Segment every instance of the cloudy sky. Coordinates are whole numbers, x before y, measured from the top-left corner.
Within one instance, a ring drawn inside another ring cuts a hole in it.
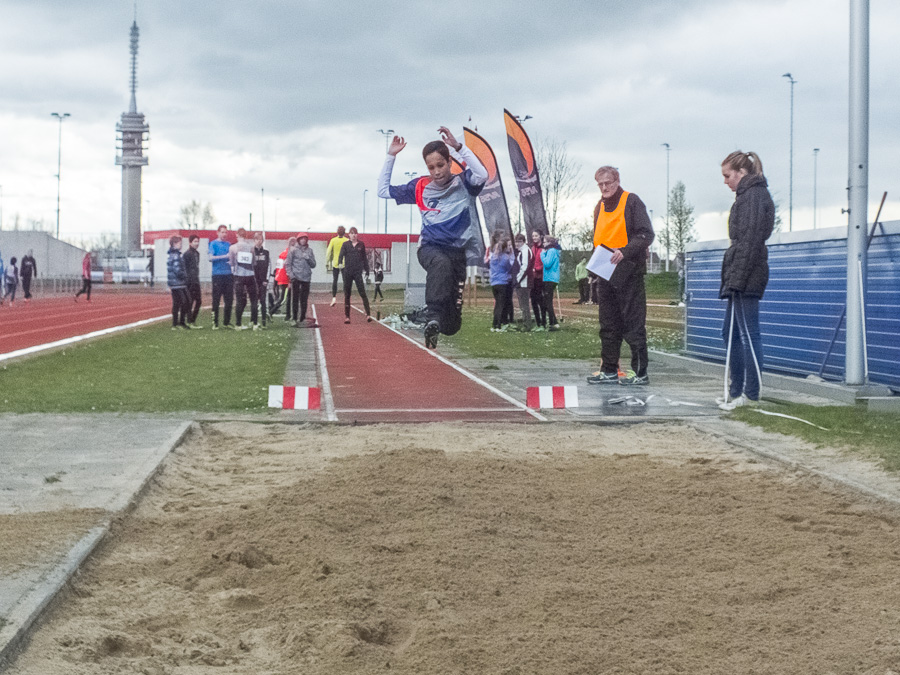
[[[282,230],[330,230],[340,224],[362,226],[365,189],[366,230],[383,225],[384,206],[373,197],[386,146],[379,129],[395,129],[411,143],[395,166],[395,183],[408,171],[425,172],[419,149],[445,124],[458,133],[469,120],[493,146],[501,165],[511,212],[516,208],[501,111],[533,116],[525,125],[534,142],[552,139],[566,144],[571,159],[580,165],[584,194],[565,211],[566,218],[586,221],[599,194],[591,176],[599,164],[619,166],[624,187],[643,197],[659,227],[665,212],[667,142],[671,147],[670,182],[683,181],[697,218],[700,239],[721,238],[733,194],[723,185],[718,164],[732,149],[755,150],[762,158],[771,189],[788,223],[790,82],[781,76],[789,71],[795,79],[793,229],[813,227],[813,148],[818,148],[818,226],[846,226],[847,157],[849,0],[631,0],[573,0],[502,2],[364,2],[297,0],[189,2],[138,0],[137,19],[141,31],[137,101],[150,126],[149,166],[143,170],[144,229],[175,227],[180,206],[194,199],[212,204],[218,222],[261,225]],[[129,30],[135,11],[131,0],[4,0],[0,33],[0,174],[4,229],[38,220],[55,227],[58,124],[50,112],[71,113],[63,126],[61,237],[82,242],[120,231],[121,169],[115,166],[115,126],[129,99]],[[884,190],[890,192],[882,219],[900,219],[900,188],[897,163],[900,152],[900,2],[871,1],[870,220]],[[388,231],[405,232],[409,225],[409,207],[389,206]]]

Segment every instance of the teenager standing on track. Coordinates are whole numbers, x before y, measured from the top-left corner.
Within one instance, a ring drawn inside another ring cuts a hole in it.
[[[343,244],[349,240],[345,235],[346,231],[342,225],[337,228],[336,236],[329,240],[326,251],[326,272],[329,268],[332,273],[332,298],[330,306],[335,306],[337,297],[337,288],[338,280],[341,274],[343,266],[338,262]]]
[[[285,313],[284,317],[285,321],[291,321],[290,292],[290,280],[285,269],[285,265],[286,259],[290,251],[296,244],[296,237],[290,237],[288,240],[287,248],[280,254],[276,263],[276,268],[274,273],[275,289],[274,299],[270,305],[270,313],[273,317],[282,304],[285,303]]]
[[[314,254],[308,243],[308,233],[299,233],[296,239],[296,244],[290,247],[285,262],[285,271],[291,283],[289,312],[293,314],[294,320],[292,325],[303,327],[306,317],[312,270],[317,265]]]
[[[403,137],[394,136],[379,179],[378,196],[384,198],[394,198],[397,204],[418,204],[422,217],[422,226],[417,257],[426,272],[425,343],[428,348],[436,348],[438,334],[453,335],[461,328],[462,304],[467,264],[479,265],[484,255],[475,200],[487,181],[488,173],[475,155],[454,137],[448,128],[443,126],[438,129],[442,140],[429,142],[421,152],[430,176],[414,179],[405,185],[395,186],[389,184],[396,155],[407,146]],[[462,174],[453,175],[451,155],[466,168]]]
[[[208,249],[209,259],[212,263],[212,292],[213,330],[219,330],[219,310],[220,304],[224,299],[224,327],[231,328],[231,317],[234,288],[234,284],[229,253],[231,245],[226,239],[228,230],[227,226],[221,224],[217,230],[217,239],[209,243]]]
[[[258,301],[256,280],[254,271],[252,246],[244,228],[240,228],[237,232],[238,241],[229,251],[233,274],[236,300],[235,315],[236,330],[246,330],[248,327],[242,325],[243,312],[247,304],[248,296],[251,308],[251,322],[253,330],[258,330]]]
[[[385,299],[381,290],[381,285],[383,282],[384,276],[383,267],[379,257],[376,256],[374,263],[374,285],[373,302],[377,301],[380,295],[382,301]]]
[[[202,294],[199,273],[200,255],[198,250],[200,243],[199,235],[193,233],[189,238],[189,247],[182,256],[186,277],[186,289],[188,297],[187,325],[191,328],[202,328],[195,323],[202,303]]]
[[[601,346],[601,371],[586,378],[590,384],[648,385],[650,380],[647,374],[648,359],[646,329],[646,298],[644,276],[646,272],[647,251],[654,238],[652,226],[645,206],[637,195],[621,190],[619,171],[612,166],[604,166],[595,171],[595,179],[601,192],[601,198],[594,210],[594,246],[604,245],[613,251],[611,262],[617,266],[609,281],[598,278],[598,299]],[[618,374],[619,357],[623,338],[632,351],[631,370],[620,380]]]
[[[543,266],[541,256],[543,249],[543,233],[537,230],[532,232],[532,241],[531,248],[533,264],[533,271],[531,291],[531,302],[535,317],[536,326],[535,331],[541,331],[546,330],[547,326],[547,322],[546,311],[543,298]]]
[[[187,329],[186,320],[190,304],[187,289],[187,274],[181,252],[182,237],[175,235],[170,238],[170,246],[167,256],[167,281],[172,297],[172,331],[181,328]]]
[[[84,255],[82,263],[82,280],[83,284],[81,289],[75,294],[75,302],[78,302],[78,297],[83,294],[86,294],[87,302],[90,302],[91,288],[92,283],[91,276],[91,261],[90,254],[89,252]]]
[[[4,277],[6,282],[6,288],[5,292],[0,299],[0,305],[8,297],[10,297],[10,306],[14,305],[16,291],[18,284],[19,274],[16,257],[12,257],[4,273]]]
[[[544,248],[541,253],[541,257],[543,272],[543,308],[546,313],[548,324],[547,331],[556,331],[560,329],[554,309],[554,302],[555,292],[560,279],[560,253],[561,249],[556,238],[547,235],[544,239]]]
[[[737,194],[731,209],[728,224],[730,246],[724,253],[719,297],[728,301],[722,335],[729,353],[730,388],[729,395],[732,401],[722,400],[719,407],[725,410],[732,410],[738,407],[758,405],[763,358],[759,314],[759,304],[766,288],[769,276],[766,241],[773,232],[775,219],[775,209],[759,157],[753,152],[746,153],[735,151],[727,156],[721,166],[725,184]]]
[[[533,276],[533,256],[524,234],[518,233],[515,237],[516,254],[515,277],[513,281],[515,294],[522,314],[523,328],[527,333],[532,330],[532,319],[530,301],[530,286]]]
[[[491,246],[488,257],[490,281],[494,302],[493,318],[491,332],[506,332],[506,327],[508,312],[509,291],[512,278],[512,269],[515,260],[508,237],[499,230],[495,230],[491,238]]]
[[[271,263],[269,251],[264,246],[264,237],[261,232],[257,232],[254,236],[253,261],[253,266],[256,284],[258,303],[260,307],[261,317],[261,326],[265,329],[267,321],[267,290],[271,267]]]
[[[29,303],[32,296],[30,291],[31,287],[32,278],[37,278],[37,272],[36,261],[33,255],[33,250],[29,249],[28,253],[22,259],[20,272],[22,283],[25,303]]]
[[[343,270],[343,280],[345,315],[345,323],[351,323],[350,315],[352,286],[356,284],[357,290],[363,302],[367,321],[372,321],[369,303],[363,279],[363,271],[368,282],[370,271],[364,242],[358,240],[358,229],[352,226],[349,231],[349,240],[345,241],[341,248],[339,255],[339,263]]]

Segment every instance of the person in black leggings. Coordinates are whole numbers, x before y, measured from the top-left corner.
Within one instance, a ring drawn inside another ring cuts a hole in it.
[[[350,323],[350,301],[353,283],[355,283],[359,294],[363,302],[367,321],[372,321],[370,306],[362,276],[364,271],[367,279],[370,273],[364,242],[358,240],[358,229],[352,226],[349,230],[349,240],[342,245],[339,256],[338,266],[343,268],[343,272],[345,315],[345,323]]]

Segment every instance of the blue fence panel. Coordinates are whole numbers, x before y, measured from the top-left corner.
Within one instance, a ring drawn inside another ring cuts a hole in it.
[[[825,360],[824,375],[830,379],[842,380],[844,376],[845,321],[841,321],[835,338],[835,330],[845,307],[847,264],[846,228],[776,234],[769,241],[770,281],[760,307],[760,319],[766,370],[801,375],[818,374]],[[870,381],[900,390],[900,220],[880,226],[869,248],[866,296],[866,332]],[[725,317],[726,302],[718,299],[723,254],[728,241],[694,243],[686,255],[686,354],[724,363],[725,349],[722,334]],[[834,343],[827,358],[826,353],[834,337]]]

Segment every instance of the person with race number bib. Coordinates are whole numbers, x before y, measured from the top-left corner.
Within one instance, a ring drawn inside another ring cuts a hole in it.
[[[21,275],[24,297],[24,302],[29,303],[31,299],[31,286],[32,278],[37,278],[37,270],[36,261],[33,255],[33,250],[29,249],[27,255],[22,258],[21,263],[20,275]]]
[[[459,331],[462,321],[462,305],[467,265],[477,266],[482,264],[484,250],[475,200],[487,181],[488,173],[474,154],[454,137],[446,126],[438,128],[442,140],[426,143],[422,153],[429,175],[414,179],[404,185],[392,186],[390,180],[396,155],[406,147],[406,140],[394,135],[379,179],[378,197],[393,198],[397,204],[417,204],[423,220],[417,258],[426,272],[424,337],[427,348],[436,348],[439,334],[452,335]],[[465,167],[461,174],[453,174],[451,157]]]
[[[588,384],[649,385],[646,325],[646,303],[645,282],[647,250],[655,237],[646,207],[639,197],[622,189],[618,170],[610,166],[602,166],[595,173],[595,179],[601,192],[601,198],[594,210],[594,247],[602,245],[613,251],[611,262],[616,266],[610,280],[598,278],[598,310],[601,345],[601,370],[587,377]],[[623,340],[629,345],[631,352],[631,368],[620,380],[618,364]]]
[[[229,249],[230,260],[232,265],[236,303],[235,310],[235,326],[237,330],[247,330],[247,326],[242,325],[243,312],[247,304],[248,296],[251,308],[251,324],[254,331],[259,329],[258,322],[258,300],[256,279],[254,269],[253,248],[245,228],[240,228],[237,232],[238,242]]]

